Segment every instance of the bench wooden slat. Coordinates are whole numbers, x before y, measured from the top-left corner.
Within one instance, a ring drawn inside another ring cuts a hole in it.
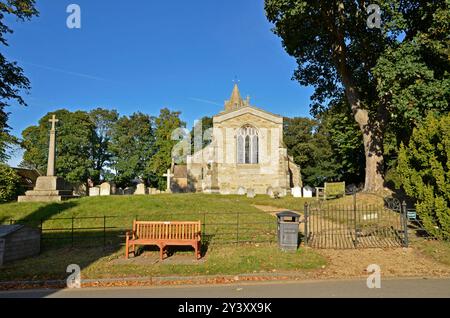
[[[193,222],[182,222],[184,221],[169,222],[139,221],[133,220],[133,231],[131,236],[128,232],[126,238],[126,256],[128,259],[129,246],[135,247],[135,245],[157,245],[160,247],[161,259],[162,257],[163,249],[169,245],[189,245],[194,247],[198,259],[201,239],[201,221]]]

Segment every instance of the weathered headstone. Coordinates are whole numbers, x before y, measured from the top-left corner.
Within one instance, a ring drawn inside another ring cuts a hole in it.
[[[149,190],[148,191],[150,195],[152,195],[156,194],[157,189],[155,188],[149,188]]]
[[[124,190],[123,189],[119,187],[118,189],[117,187],[116,195],[124,195]]]
[[[305,186],[304,188],[303,186],[303,197],[307,198],[311,198],[313,195],[313,188],[309,186]]]
[[[255,198],[256,194],[255,195],[255,190],[250,188],[250,189],[247,190],[247,197],[250,198]]]
[[[117,195],[118,190],[116,184],[114,183],[110,183],[111,187],[111,195]]]
[[[105,182],[100,185],[100,196],[107,196],[111,195],[111,185],[107,182]]]
[[[124,195],[133,195],[135,191],[133,187],[126,187],[124,190]]]
[[[237,191],[237,194],[240,195],[245,195],[247,191],[246,190],[244,187],[239,187]]]
[[[92,187],[90,188],[89,189],[89,196],[99,196],[100,194],[100,188],[98,187]]]
[[[147,193],[147,189],[145,185],[145,184],[142,183],[137,185],[136,190],[134,193],[136,195],[146,195]]]
[[[291,193],[293,197],[297,198],[301,198],[302,196],[302,191],[301,187],[295,187],[291,189]]]
[[[268,187],[266,191],[267,192],[265,193],[271,197],[273,197],[273,188],[272,187]]]

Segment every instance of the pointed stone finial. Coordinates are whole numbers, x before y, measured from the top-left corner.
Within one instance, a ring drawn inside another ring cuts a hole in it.
[[[244,107],[244,102],[240,94],[240,92],[237,83],[235,83],[233,89],[231,96],[229,100],[225,102],[225,111],[229,111],[238,109],[239,108]]]

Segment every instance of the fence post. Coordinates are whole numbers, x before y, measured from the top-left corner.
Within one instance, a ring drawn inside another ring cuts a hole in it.
[[[203,212],[203,236],[207,235],[206,234],[206,212]]]
[[[402,217],[403,221],[404,239],[404,247],[408,247],[409,246],[408,229],[407,209],[407,206],[405,201],[403,201],[402,206]]]
[[[356,199],[356,194],[354,194],[353,199],[354,204],[353,205],[353,210],[354,224],[355,236],[354,245],[356,249],[358,242],[358,235],[357,220],[357,216]]]
[[[304,235],[305,245],[308,245],[308,238],[309,234],[308,230],[308,226],[309,208],[308,203],[305,202],[304,207]]]
[[[71,246],[73,249],[74,243],[74,216],[72,216],[71,225]]]
[[[239,243],[239,212],[237,212],[237,216],[236,231],[236,245],[240,244]]]
[[[105,249],[106,245],[106,216],[104,216],[103,219],[103,246]]]
[[[40,220],[40,245],[42,248],[43,243],[42,245],[43,241],[43,222],[44,222],[42,218]]]

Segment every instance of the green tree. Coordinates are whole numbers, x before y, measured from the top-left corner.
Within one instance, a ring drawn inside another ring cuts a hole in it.
[[[370,29],[367,25],[367,8],[371,1],[317,1],[287,0],[265,0],[266,15],[271,22],[275,24],[274,32],[282,38],[284,47],[289,54],[296,58],[298,67],[293,77],[303,85],[311,85],[316,88],[312,98],[312,111],[317,113],[329,107],[344,95],[351,112],[363,135],[365,158],[365,191],[378,191],[383,188],[384,178],[384,134],[389,121],[402,120],[388,115],[395,96],[382,90],[389,90],[390,84],[381,73],[387,70],[382,59],[403,65],[412,56],[407,49],[400,51],[402,44],[406,47],[423,36],[434,40],[428,47],[428,54],[432,53],[430,60],[438,59],[437,65],[445,65],[443,52],[448,52],[448,5],[448,0],[434,1],[421,1],[381,0],[377,2],[383,12],[381,29]],[[389,73],[387,78],[395,78],[395,73],[399,76],[395,80],[404,80],[404,74],[400,70]],[[441,95],[446,86],[440,82],[435,95]],[[410,107],[429,107],[425,104],[412,103]],[[401,95],[401,87],[396,91]]]
[[[436,237],[443,239],[450,239],[450,113],[439,118],[429,113],[424,124],[414,129],[408,147],[400,146],[398,171],[403,181],[403,186],[407,195],[416,200],[416,210],[422,221],[425,228],[428,232]]]
[[[166,108],[160,110],[160,115],[155,120],[155,141],[154,148],[155,152],[148,164],[146,169],[148,173],[154,176],[152,183],[158,186],[159,189],[166,189],[166,180],[163,175],[171,165],[172,159],[172,150],[178,141],[176,140],[172,140],[172,135],[175,130],[179,128],[185,128],[185,123],[180,118],[180,112],[173,112]]]
[[[21,91],[30,89],[30,83],[23,73],[23,69],[18,66],[16,62],[8,61],[2,53],[0,53],[0,162],[5,161],[10,158],[7,152],[8,146],[12,143],[17,143],[17,139],[10,135],[10,128],[7,123],[8,119],[8,114],[4,109],[10,102],[14,101],[21,105],[26,106],[25,100],[21,97]],[[34,16],[38,15],[34,0],[0,0],[0,45],[9,46],[5,35],[13,33],[13,30],[7,25],[5,20],[9,16],[14,16],[20,21],[30,20]]]
[[[322,134],[326,136],[331,148],[331,157],[330,161],[333,162],[333,167],[337,169],[334,174],[339,181],[346,181],[347,184],[352,183],[358,184],[364,181],[364,163],[365,159],[364,154],[363,136],[358,126],[355,122],[345,100],[343,98],[339,103],[332,106],[320,115],[320,123]]]
[[[213,118],[205,116],[200,119],[195,125],[192,129],[190,133],[191,143],[191,152],[192,154],[200,149],[195,149],[197,143],[197,147],[201,146],[201,150],[211,143],[211,137],[212,133],[208,134],[208,130],[213,128]],[[196,140],[197,137],[197,141]]]
[[[15,171],[11,168],[4,164],[0,164],[0,203],[8,202],[12,200],[19,194],[20,186],[20,178]]]
[[[68,181],[74,183],[85,183],[93,174],[92,148],[95,138],[95,125],[91,120],[88,113],[81,111],[71,112],[65,109],[61,109],[54,112],[49,113],[39,120],[39,125],[28,127],[22,133],[23,139],[22,146],[25,150],[23,157],[24,161],[23,165],[33,166],[39,171],[44,174],[46,170],[48,154],[49,134],[50,125],[49,120],[54,113],[59,120],[56,130],[56,163],[55,167],[57,175],[63,177]]]
[[[333,181],[338,177],[337,172],[337,166],[333,161],[333,155],[331,146],[327,132],[318,120],[299,117],[294,118],[284,118],[284,135],[283,139],[285,144],[288,149],[288,154],[292,156],[294,160],[301,168],[302,178],[305,184],[312,186],[317,186],[322,185],[324,181]]]
[[[101,180],[108,179],[109,172],[108,167],[111,163],[112,154],[110,150],[111,135],[113,126],[117,122],[119,115],[116,110],[110,110],[99,108],[89,111],[90,117],[95,126],[96,133],[94,137],[92,148],[93,171],[92,178],[94,182],[98,184]]]
[[[112,155],[111,160],[111,167],[115,174],[114,180],[118,185],[123,187],[131,185],[134,179],[139,178],[149,183],[151,176],[145,169],[153,154],[155,141],[154,134],[154,119],[148,115],[138,112],[133,114],[129,117],[125,116],[120,117],[113,125],[111,131],[110,150]]]

